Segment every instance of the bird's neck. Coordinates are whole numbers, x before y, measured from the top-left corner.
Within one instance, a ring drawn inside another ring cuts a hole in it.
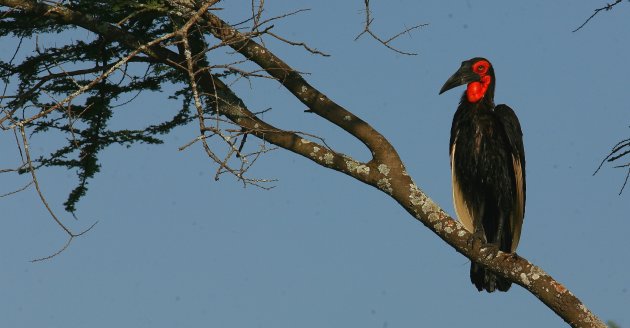
[[[478,81],[472,82],[468,84],[465,93],[467,101],[474,104],[480,102],[485,99],[484,98],[488,97],[492,97],[492,90],[491,85],[492,79],[490,75],[485,75]],[[489,101],[492,102],[492,99]]]
[[[492,110],[495,106],[492,91],[487,91],[485,95],[480,99],[475,102],[471,102],[469,98],[468,92],[467,91],[462,94],[460,101],[460,108],[464,108],[470,111],[475,112],[481,110]]]

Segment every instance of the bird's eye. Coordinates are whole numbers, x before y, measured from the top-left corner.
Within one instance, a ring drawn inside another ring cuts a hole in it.
[[[491,66],[487,61],[483,60],[479,60],[472,65],[472,71],[477,74],[481,76],[487,74],[488,71]]]

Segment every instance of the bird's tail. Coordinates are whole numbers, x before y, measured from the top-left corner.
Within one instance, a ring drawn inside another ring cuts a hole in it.
[[[508,291],[512,283],[508,280],[504,278],[498,276],[494,273],[489,270],[478,264],[473,262],[471,263],[470,276],[472,282],[476,287],[480,291],[485,290],[489,293],[493,292],[497,289],[500,291],[504,292]]]

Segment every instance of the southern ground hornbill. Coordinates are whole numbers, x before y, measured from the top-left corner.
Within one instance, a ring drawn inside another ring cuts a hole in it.
[[[451,127],[450,152],[454,206],[458,218],[465,228],[473,234],[475,239],[485,243],[494,244],[503,252],[513,253],[518,245],[525,209],[525,159],[521,127],[513,109],[503,104],[495,106],[494,101],[495,77],[494,70],[490,62],[483,58],[474,58],[463,62],[458,71],[448,79],[439,94],[466,83],[468,87],[462,96]],[[470,271],[470,279],[479,291],[485,290],[490,293],[495,290],[506,291],[510,288],[511,282],[496,275],[482,266],[473,262]]]

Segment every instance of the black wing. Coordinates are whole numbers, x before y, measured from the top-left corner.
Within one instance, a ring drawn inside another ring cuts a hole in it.
[[[512,252],[514,252],[520,239],[520,235],[525,211],[526,189],[525,163],[525,155],[520,124],[516,115],[512,109],[506,105],[502,104],[495,107],[495,113],[502,124],[511,148],[512,157],[515,177],[516,188],[515,209],[510,218],[512,234]]]

